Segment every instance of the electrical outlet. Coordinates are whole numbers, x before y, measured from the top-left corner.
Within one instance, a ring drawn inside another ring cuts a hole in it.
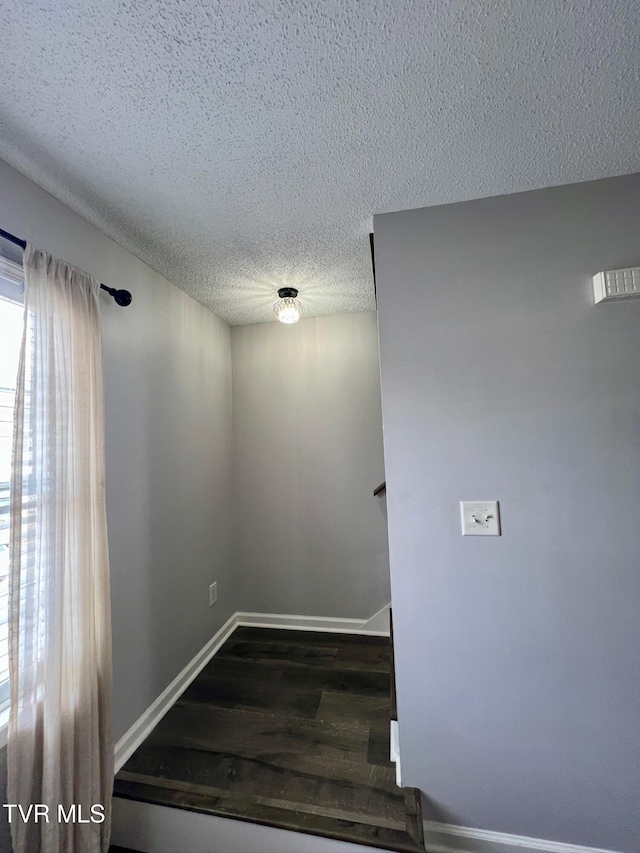
[[[217,601],[217,582],[213,582],[209,587],[209,607],[213,606]]]

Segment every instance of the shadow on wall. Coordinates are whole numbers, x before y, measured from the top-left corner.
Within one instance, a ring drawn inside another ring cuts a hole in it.
[[[384,492],[378,496],[377,499],[380,512],[384,520],[385,528],[386,530],[388,520],[387,515],[387,507],[386,492]]]

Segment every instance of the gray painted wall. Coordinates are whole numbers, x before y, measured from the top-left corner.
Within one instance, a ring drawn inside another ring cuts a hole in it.
[[[598,271],[640,265],[640,175],[375,217],[375,228],[392,589],[403,782],[422,788],[440,819],[475,827],[635,852],[640,843],[640,664],[640,301],[594,306],[589,278]],[[460,535],[459,500],[500,499],[503,530],[501,538],[464,538]]]
[[[377,326],[374,312],[305,319],[294,326],[271,323],[232,328],[234,411],[234,562],[242,582],[242,609],[263,612],[368,618],[390,600],[386,525],[379,499],[373,499],[373,490],[384,478]]]
[[[116,739],[124,733],[237,608],[231,569],[231,440],[232,420],[230,327],[81,218],[4,163],[0,162],[0,226],[84,269],[107,284],[132,290],[133,304],[120,309],[105,293],[101,308],[105,387],[107,497],[112,586],[114,671],[114,732]],[[218,604],[208,608],[208,584],[218,580]]]

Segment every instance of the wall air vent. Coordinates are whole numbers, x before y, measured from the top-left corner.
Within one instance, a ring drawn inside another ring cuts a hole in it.
[[[593,285],[595,302],[608,302],[623,299],[636,298],[640,297],[640,267],[600,272],[593,277]]]

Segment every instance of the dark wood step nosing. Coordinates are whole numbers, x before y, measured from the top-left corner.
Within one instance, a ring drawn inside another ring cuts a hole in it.
[[[200,806],[193,803],[181,804],[168,802],[152,794],[115,792],[114,797],[126,800],[149,803],[196,813],[204,814],[290,831],[388,850],[397,853],[424,853],[424,845],[418,845],[410,835],[396,830],[381,830],[399,836],[396,842],[387,838],[370,837],[359,839],[351,832],[340,832],[337,827],[329,825],[321,827],[315,827],[311,825],[301,826],[275,818],[253,817],[241,813],[233,814],[212,807]],[[335,818],[324,818],[334,824],[344,823],[348,827],[358,826],[356,822],[345,821]],[[371,824],[360,824],[365,828],[371,828]],[[320,823],[322,818],[315,815]]]

